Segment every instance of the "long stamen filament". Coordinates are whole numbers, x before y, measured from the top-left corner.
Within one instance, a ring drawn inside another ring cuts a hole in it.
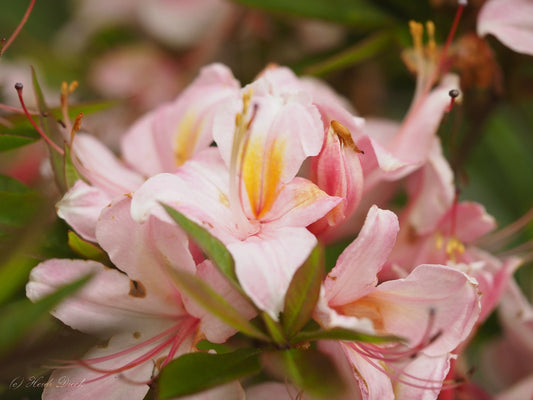
[[[17,83],[15,86],[22,108],[26,116],[34,128],[49,145],[61,155],[64,155],[64,151],[45,134],[42,130],[36,123],[31,116],[24,102],[22,94],[23,86],[21,83]]]
[[[25,13],[22,19],[8,40],[2,39],[2,44],[0,47],[0,56],[2,56],[16,38],[27,21],[31,13],[34,6],[36,0],[31,0]]]

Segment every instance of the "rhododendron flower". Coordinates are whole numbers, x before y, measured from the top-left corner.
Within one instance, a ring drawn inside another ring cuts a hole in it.
[[[519,257],[509,257],[501,260],[475,245],[476,241],[495,228],[495,221],[480,204],[469,202],[457,203],[453,202],[448,210],[435,225],[419,235],[409,224],[409,209],[402,217],[400,234],[397,242],[381,275],[381,279],[387,279],[408,273],[414,265],[420,262],[445,264],[461,270],[477,280],[481,294],[481,321],[486,318],[498,303],[512,275],[522,262]],[[418,203],[418,207],[425,206]]]
[[[335,267],[327,276],[316,313],[316,317],[320,324],[326,327],[340,326],[370,332],[396,335],[406,340],[406,344],[378,345],[354,342],[342,342],[342,349],[355,371],[355,376],[364,399],[436,399],[449,367],[450,354],[469,334],[479,314],[479,299],[476,282],[463,273],[453,268],[434,264],[424,264],[417,267],[405,278],[377,284],[377,275],[385,263],[394,244],[399,227],[396,216],[390,211],[381,210],[374,206],[370,209],[364,225],[356,240],[349,245],[340,256]]]
[[[52,292],[57,288],[90,273],[94,275],[91,281],[76,295],[63,302],[52,314],[72,328],[110,340],[106,346],[97,346],[80,360],[58,369],[52,374],[51,380],[61,376],[82,384],[66,388],[47,386],[42,396],[46,399],[95,398],[113,400],[119,398],[143,399],[149,389],[148,385],[164,365],[179,355],[193,350],[196,343],[204,337],[213,342],[224,342],[235,331],[179,292],[168,276],[167,268],[178,268],[195,274],[209,284],[246,317],[251,318],[255,312],[249,305],[229,284],[208,260],[196,266],[189,251],[187,238],[177,226],[152,218],[142,224],[135,223],[130,216],[130,198],[122,195],[103,211],[95,230],[98,241],[118,269],[111,269],[95,261],[56,259],[46,261],[33,268],[27,288],[27,295],[32,300],[36,300]]]
[[[340,198],[329,196],[310,181],[295,176],[305,158],[319,153],[323,140],[323,127],[318,112],[303,92],[287,95],[275,95],[276,90],[267,79],[261,78],[244,90],[244,99],[236,98],[228,102],[215,118],[214,135],[218,148],[205,151],[177,171],[175,175],[162,174],[149,179],[133,196],[132,216],[141,221],[153,212],[164,220],[169,218],[157,202],[168,204],[204,226],[225,243],[235,259],[235,270],[242,287],[258,307],[277,319],[283,305],[284,296],[294,272],[305,260],[316,243],[316,239],[305,227],[323,216],[340,202]]]
[[[528,0],[488,0],[479,12],[478,19],[477,31],[480,36],[491,34],[495,36],[504,44],[516,52],[533,55],[533,3]]]
[[[87,134],[79,133],[74,137],[72,148],[74,164],[87,182],[78,181],[57,205],[59,216],[64,219],[84,238],[93,241],[95,225],[101,210],[116,196],[132,192],[144,182],[145,178],[160,172],[172,172],[200,150],[207,148],[212,141],[212,121],[214,113],[220,103],[238,91],[239,84],[225,66],[217,64],[203,68],[198,78],[173,102],[159,107],[139,119],[124,136],[122,140],[122,152],[127,165],[117,159],[114,154],[95,138]]]

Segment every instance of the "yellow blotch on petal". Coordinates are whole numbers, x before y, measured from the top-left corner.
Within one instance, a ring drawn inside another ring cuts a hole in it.
[[[174,154],[176,165],[180,166],[186,162],[187,160],[191,158],[194,152],[203,124],[198,121],[195,114],[191,112],[188,112],[181,121],[177,128],[174,138]]]
[[[384,331],[384,324],[380,301],[369,294],[369,296],[365,296],[351,303],[349,303],[339,307],[338,311],[345,315],[360,318],[365,318],[371,320],[375,329],[378,331]]]
[[[242,177],[252,211],[255,217],[259,219],[265,215],[272,206],[278,194],[281,177],[284,167],[284,161],[286,144],[284,140],[278,139],[274,139],[267,148],[261,137],[251,138],[244,151],[244,157],[242,163]]]

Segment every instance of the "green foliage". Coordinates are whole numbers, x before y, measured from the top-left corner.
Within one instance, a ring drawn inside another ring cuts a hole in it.
[[[330,399],[340,395],[345,390],[345,384],[342,380],[339,372],[335,365],[327,355],[315,349],[312,348],[308,349],[292,349],[263,354],[265,361],[274,374],[280,374],[279,378],[282,380],[288,379],[302,389],[307,394],[316,398]]]
[[[390,335],[383,336],[373,335],[352,330],[338,327],[339,328],[323,329],[307,331],[302,331],[295,335],[292,342],[296,344],[302,342],[322,340],[330,340],[353,341],[375,343],[388,343],[402,341],[402,339],[398,337]]]
[[[355,29],[363,30],[367,30],[387,25],[394,21],[394,17],[388,14],[378,6],[375,2],[362,0],[294,0],[290,1],[280,0],[233,0],[239,3],[251,7],[273,12],[286,14],[301,17],[321,19],[351,26]]]
[[[287,290],[282,318],[284,331],[289,339],[299,332],[310,320],[314,309],[318,300],[324,272],[323,254],[321,247],[316,247],[308,259],[295,273]]]
[[[258,373],[261,368],[259,357],[260,352],[255,349],[240,349],[232,352],[221,354],[214,354],[199,352],[186,354],[169,363],[161,372],[159,376],[159,395],[161,399],[166,399],[191,394]]]

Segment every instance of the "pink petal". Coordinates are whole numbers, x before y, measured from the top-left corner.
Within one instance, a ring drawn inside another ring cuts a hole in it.
[[[233,400],[245,400],[246,398],[250,399],[250,397],[246,397],[244,390],[238,381],[235,381],[228,383],[214,387],[214,388],[205,390],[197,394],[188,396],[183,396],[179,397],[179,400],[220,400],[224,399]]]
[[[216,149],[208,149],[198,155],[179,169],[175,174],[160,174],[151,178],[133,194],[131,209],[132,218],[137,221],[146,221],[151,214],[164,221],[175,223],[159,204],[166,204],[185,214],[189,218],[200,224],[204,225],[207,229],[212,229],[212,233],[220,238],[237,235],[234,218],[229,206],[227,191],[229,185],[227,169],[218,155]]]
[[[351,348],[349,344],[343,342],[342,348],[354,371],[353,375],[359,386],[363,400],[395,400],[395,396],[390,378],[384,373],[371,364],[357,352]],[[378,365],[382,366],[374,360],[374,362]]]
[[[440,229],[446,232],[452,224],[452,218],[455,218],[456,224],[456,230],[453,234],[460,240],[465,243],[471,243],[480,238],[484,235],[493,230],[496,226],[496,221],[491,215],[487,213],[483,205],[473,202],[466,201],[458,204],[455,210],[451,207],[440,223]]]
[[[256,311],[244,297],[232,287],[227,280],[209,260],[207,260],[197,266],[197,276],[210,286],[216,292],[232,305],[241,315],[247,319],[251,319],[256,315]],[[201,319],[201,330],[208,340],[214,343],[223,343],[231,336],[236,333],[235,329],[227,325],[218,318],[210,313],[190,299],[184,296],[185,307],[189,313],[197,318]]]
[[[421,265],[414,269],[407,278],[384,282],[377,287],[375,291],[369,294],[367,300],[373,303],[379,311],[386,332],[408,339],[411,345],[416,345],[422,341],[424,336],[428,334],[425,329],[430,326],[429,338],[438,333],[439,337],[422,351],[430,357],[444,354],[453,350],[469,335],[474,324],[477,320],[480,312],[479,296],[476,282],[465,274],[456,269],[439,265]],[[435,314],[431,323],[431,309]]]
[[[102,210],[109,204],[111,197],[103,190],[87,184],[83,180],[78,180],[56,205],[58,216],[63,219],[80,235],[84,238],[90,241],[96,242],[96,224]]]
[[[286,227],[280,227],[273,229],[264,226],[261,232],[242,241],[230,243],[228,247],[235,260],[235,271],[241,285],[248,296],[253,300],[257,307],[269,313],[277,321],[282,310],[286,291],[295,272],[304,262],[316,244],[316,238],[304,228]]]
[[[343,222],[355,211],[361,199],[363,190],[363,174],[359,154],[340,138],[331,125],[325,136],[324,145],[319,155],[312,159],[311,170],[311,175],[316,184],[329,195],[341,197],[342,201],[324,217],[313,225],[310,229],[314,234],[324,236],[327,232]]]
[[[399,375],[401,379],[413,384],[411,385],[400,382],[394,384],[395,388],[396,398],[400,399],[419,400],[432,400],[437,399],[441,390],[441,384],[436,384],[445,380],[450,367],[450,362],[451,356],[448,354],[436,357],[431,357],[421,354],[408,363],[405,367],[401,368],[403,375]],[[410,378],[408,375],[416,377],[417,379]]]
[[[339,197],[329,196],[321,190],[313,183],[303,178],[296,177],[289,183],[283,186],[275,201],[272,208],[261,220],[263,223],[267,223],[271,226],[290,226],[305,227],[323,216],[342,201]]]
[[[394,244],[399,227],[396,215],[389,211],[373,206],[368,212],[365,223],[358,236],[343,252],[338,259],[336,265],[328,275],[324,283],[328,302],[331,306],[347,304],[371,292],[377,283],[377,274],[381,269],[387,258]]]
[[[126,196],[114,200],[112,204],[103,210],[96,231],[98,242],[107,253],[115,265],[132,279],[142,284],[147,292],[147,297],[156,296],[152,301],[160,301],[162,309],[168,308],[166,304],[178,301],[180,296],[168,275],[166,268],[178,268],[190,271],[195,271],[195,264],[188,249],[188,238],[174,223],[171,224],[152,217],[143,223],[134,222],[130,214],[131,199]]]
[[[408,215],[409,225],[415,228],[417,234],[425,234],[434,230],[442,217],[451,207],[455,198],[455,186],[453,173],[447,161],[443,156],[440,142],[435,140],[427,161],[424,166],[409,177],[408,186],[408,190],[410,194],[410,199],[407,210],[405,211]],[[460,226],[467,226],[466,223],[461,222]]]
[[[90,273],[94,274],[93,278],[75,295],[65,300],[51,313],[66,324],[83,332],[108,337],[115,333],[127,331],[142,331],[144,326],[164,326],[183,315],[180,304],[172,303],[166,304],[153,300],[154,296],[143,296],[141,291],[135,290],[129,278],[125,275],[116,270],[110,269],[94,261],[58,259],[51,259],[40,264],[32,270],[29,282],[26,287],[26,294],[30,300],[35,301],[53,292],[62,286],[72,282]]]
[[[533,3],[529,0],[489,0],[483,6],[478,16],[478,24],[477,29],[479,37],[489,34],[496,36],[501,42],[516,52],[533,55]]]
[[[533,391],[533,376],[529,376],[514,385],[502,393],[498,394],[495,398],[495,400],[521,400],[530,398]]]
[[[79,133],[74,137],[72,152],[74,157],[76,158],[75,163],[80,169],[83,176],[93,185],[102,189],[111,196],[122,195],[133,191],[142,184],[144,180],[139,174],[122,164],[108,148],[91,135]]]

